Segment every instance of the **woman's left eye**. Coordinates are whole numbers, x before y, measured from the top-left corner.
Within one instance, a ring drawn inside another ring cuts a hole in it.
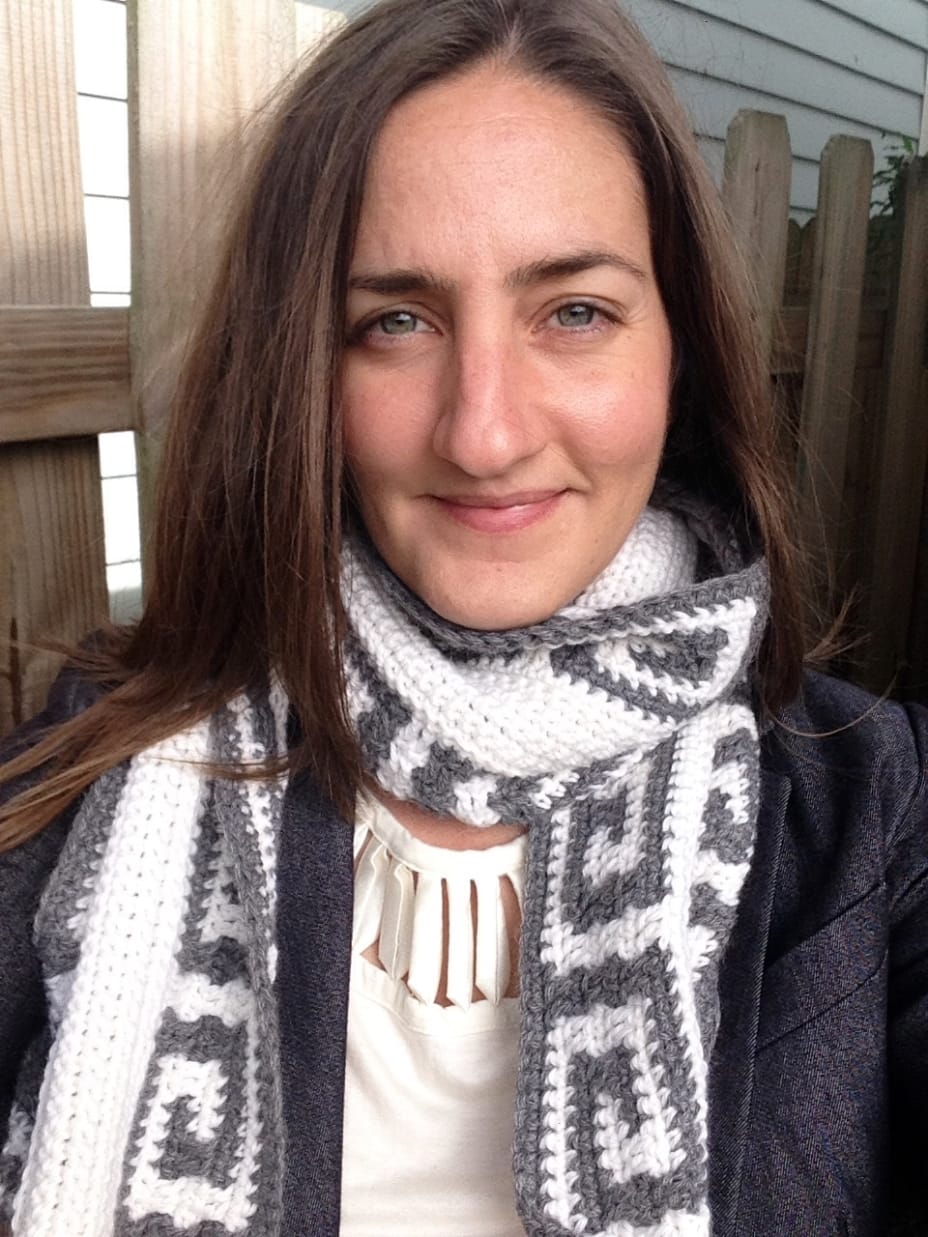
[[[603,317],[602,312],[597,307],[584,302],[577,302],[563,305],[556,310],[554,316],[559,326],[567,328],[579,329],[588,328],[594,325],[599,317]]]

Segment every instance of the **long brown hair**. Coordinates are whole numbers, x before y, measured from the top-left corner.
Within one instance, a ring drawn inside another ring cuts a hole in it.
[[[717,196],[661,64],[631,21],[609,0],[384,0],[344,27],[295,79],[277,107],[258,148],[179,381],[162,469],[150,588],[143,616],[135,627],[107,631],[74,661],[106,689],[98,701],[3,768],[2,781],[41,768],[41,781],[0,809],[0,845],[15,845],[51,820],[102,772],[278,671],[300,722],[302,737],[288,757],[292,769],[310,769],[344,812],[351,812],[361,765],[345,708],[341,652],[345,623],[339,589],[340,543],[347,506],[337,385],[348,269],[370,153],[389,109],[410,92],[489,57],[573,91],[614,123],[636,157],[647,191],[655,266],[675,345],[676,377],[664,473],[726,510],[744,538],[767,553],[772,581],[772,619],[757,669],[760,693],[769,708],[785,702],[797,690],[802,648],[784,477],[777,464],[768,370],[751,324],[750,300]]]

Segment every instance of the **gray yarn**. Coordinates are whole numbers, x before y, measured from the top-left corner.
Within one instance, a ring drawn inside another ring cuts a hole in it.
[[[203,783],[200,815],[179,833],[189,839],[187,890],[173,963],[179,981],[188,981],[183,1013],[169,999],[157,1018],[146,1076],[140,1091],[123,1160],[116,1204],[107,1228],[84,1229],[68,1205],[55,1205],[47,1175],[39,1168],[36,1190],[27,1191],[25,1171],[43,1119],[37,1101],[43,1068],[48,1076],[47,1045],[37,1044],[24,1063],[6,1147],[0,1161],[0,1215],[10,1218],[18,1208],[17,1235],[110,1237],[277,1237],[281,1225],[284,1145],[276,1003],[271,968],[276,949],[273,896],[261,852],[279,829],[284,785],[265,784],[264,838],[248,799],[254,783],[204,779],[194,764],[185,775]],[[128,766],[106,774],[87,795],[40,907],[35,934],[47,979],[61,985],[51,992],[52,1033],[60,1035],[88,939],[87,909],[101,878],[101,866],[121,809],[132,802]],[[245,759],[230,705],[212,717],[198,757],[241,765]],[[276,730],[287,710],[280,691],[274,710],[266,697],[235,703],[249,723],[263,752],[276,752],[280,746]],[[196,1089],[179,1089],[169,1076],[176,1062],[203,1066],[223,1082],[211,1102]],[[158,783],[136,778],[135,796],[142,790],[144,817],[135,823],[159,831],[174,827],[170,812],[158,819]],[[137,915],[152,910],[144,890],[133,902]],[[164,1130],[153,1146],[146,1130],[153,1121]],[[66,1074],[65,1088],[86,1086],[86,1080]],[[242,1201],[231,1207],[223,1195],[236,1188]],[[246,1228],[226,1217],[251,1212]],[[147,888],[158,890],[158,872],[147,873]],[[164,977],[167,994],[176,982],[171,972]],[[58,1113],[47,1111],[45,1125],[53,1125]],[[114,1020],[135,1011],[113,1009]],[[93,1155],[93,1145],[83,1145],[81,1155]],[[209,1136],[204,1138],[203,1117],[209,1121]]]
[[[368,769],[388,790],[473,823],[522,822],[530,828],[520,972],[522,1023],[514,1168],[519,1209],[529,1237],[708,1235],[705,1070],[718,1022],[716,975],[752,847],[757,805],[757,737],[746,680],[766,618],[766,574],[760,561],[743,568],[731,540],[698,510],[683,523],[649,513],[602,580],[553,619],[518,632],[469,632],[434,615],[363,546],[347,552],[345,588],[351,626],[347,654],[350,706]],[[244,783],[204,779],[199,809],[186,834],[188,876],[174,964],[209,1000],[182,1013],[168,1002],[160,1014],[125,1153],[110,1233],[117,1237],[278,1237],[282,1217],[283,1131],[276,1004],[273,848],[282,810],[283,784],[271,784],[259,812]],[[86,912],[120,813],[146,795],[121,768],[104,777],[87,796],[36,921],[37,943],[54,990],[53,1018],[63,1019],[87,942]],[[8,1214],[21,1183],[26,1237],[71,1236],[73,1217],[55,1209],[46,1178],[22,1173],[32,1144],[54,1148],[35,1097],[47,1045],[36,1043],[20,1081],[8,1145],[0,1159],[0,1213]],[[259,756],[279,753],[286,701],[278,697],[234,701],[212,719],[201,758],[242,762],[241,734],[251,731]],[[215,1067],[225,1081],[208,1139],[194,1134],[203,1096],[158,1088],[171,1062]],[[247,1227],[228,1227],[208,1196],[241,1176],[246,1150],[250,1156]],[[622,592],[657,553],[665,557],[671,591],[623,603]],[[590,757],[570,763],[559,756],[559,727],[588,716]],[[459,711],[469,683],[487,674],[500,688],[482,699],[486,722],[469,732],[473,716]],[[141,1173],[159,1198],[179,1187],[180,1208],[139,1204]],[[712,577],[680,583],[697,558],[712,563]],[[153,1120],[164,1133],[154,1147],[145,1134]],[[151,821],[155,831],[175,823],[158,817],[155,796]],[[185,1182],[199,1209],[192,1220]],[[410,666],[410,640],[423,655]],[[630,915],[646,926],[626,933]],[[616,729],[610,751],[597,746]]]
[[[630,544],[613,564],[615,604],[596,607],[583,598],[543,623],[515,631],[469,631],[439,617],[382,565],[368,543],[357,547],[346,592],[353,633],[348,655],[349,699],[370,774],[391,793],[480,826],[500,821],[528,825],[530,834],[521,951],[521,1045],[514,1160],[519,1211],[530,1237],[583,1233],[623,1236],[709,1233],[705,1096],[707,1063],[718,1024],[717,966],[734,918],[733,888],[740,886],[752,849],[758,790],[758,743],[746,679],[766,620],[767,581],[761,561],[743,567],[732,540],[699,510],[689,512],[688,525],[647,512],[652,541],[667,541],[668,564],[687,538],[701,538],[699,552],[715,574],[672,591],[623,604],[622,591],[644,549]],[[606,758],[516,773],[507,767],[507,742],[517,764],[545,724],[558,724],[527,690],[520,701],[520,674],[529,685],[574,691],[594,733],[610,705],[628,714],[629,732]],[[680,952],[658,939],[629,951],[596,945],[602,932],[621,934],[622,916],[663,908],[699,934],[710,955],[696,973],[681,966]],[[643,806],[638,855],[631,869],[601,882],[583,866],[591,846],[619,845],[632,827],[633,780]],[[471,714],[459,703],[471,676],[500,683],[500,699],[480,700],[484,730],[500,737],[491,764],[479,762],[464,734]],[[700,866],[698,880],[673,868],[667,814],[686,814],[681,837]],[[571,932],[572,961],[558,965],[552,939],[552,915]],[[641,1005],[646,1011],[644,1041],[617,1032]],[[738,659],[712,691],[702,691],[734,648]],[[663,1125],[673,1162],[664,1162],[655,1127]],[[656,1080],[653,1123],[641,1093]],[[475,814],[468,818],[469,783],[481,789]],[[410,656],[421,656],[421,678],[404,674]],[[710,754],[699,769],[689,750],[702,744]],[[688,800],[679,787],[692,775],[695,787]],[[561,1063],[565,1093],[551,1081]],[[411,651],[410,630],[426,643]],[[686,1008],[691,1008],[696,1028],[687,1030]],[[639,726],[658,738],[640,738]]]

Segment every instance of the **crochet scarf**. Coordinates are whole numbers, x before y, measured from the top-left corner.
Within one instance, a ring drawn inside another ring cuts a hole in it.
[[[761,561],[744,567],[735,545],[705,518],[648,509],[611,565],[575,602],[541,624],[509,632],[474,632],[444,621],[424,606],[362,542],[346,551],[344,590],[351,626],[346,655],[350,706],[368,770],[388,792],[473,824],[522,823],[530,827],[521,963],[522,1029],[514,1160],[518,1209],[529,1237],[707,1235],[707,1064],[718,1022],[716,974],[750,858],[757,808],[759,748],[747,677],[766,619],[767,574]],[[275,683],[262,698],[241,697],[204,722],[146,751],[96,784],[86,797],[41,905],[35,933],[47,978],[52,1038],[26,1061],[0,1170],[0,1191],[21,1237],[272,1237],[280,1231],[284,1152],[275,996],[275,859],[286,781],[235,781],[207,776],[204,761],[258,761],[285,748],[288,701]]]

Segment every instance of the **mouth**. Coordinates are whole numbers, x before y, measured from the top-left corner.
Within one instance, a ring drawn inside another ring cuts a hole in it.
[[[541,522],[554,512],[566,494],[565,490],[522,491],[504,496],[476,495],[435,496],[434,500],[443,512],[458,523],[474,531],[486,533],[508,533],[520,531]]]

